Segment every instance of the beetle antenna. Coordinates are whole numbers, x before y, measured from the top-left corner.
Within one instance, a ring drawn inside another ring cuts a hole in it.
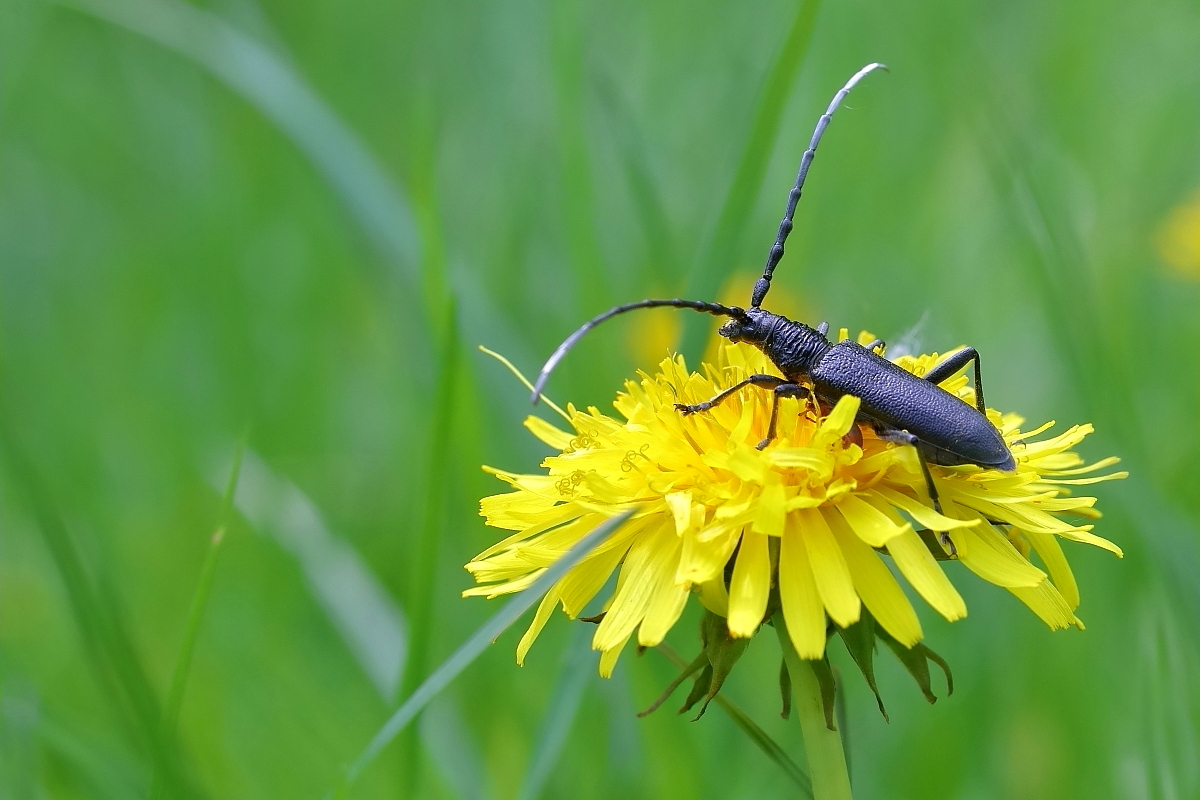
[[[676,299],[651,299],[617,306],[589,320],[562,342],[545,363],[534,384],[531,401],[537,404],[543,388],[550,374],[567,352],[590,330],[606,320],[629,311],[646,308],[665,307],[688,309],[720,316],[726,316],[738,319],[746,319],[746,312],[738,307],[703,301]]]
[[[753,289],[751,307],[759,308],[769,290],[773,272],[783,255],[785,242],[793,227],[793,219],[806,177],[817,147],[834,113],[847,95],[862,78],[876,69],[888,70],[885,65],[878,63],[871,63],[857,72],[834,97],[824,114],[820,118],[812,135],[808,148],[803,154],[795,184],[789,195],[784,217],[780,224],[775,242],[770,251],[762,277],[757,281]]]

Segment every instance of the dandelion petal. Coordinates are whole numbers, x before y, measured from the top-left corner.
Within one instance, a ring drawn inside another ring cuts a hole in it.
[[[747,530],[743,534],[729,589],[728,627],[731,636],[748,638],[756,632],[765,614],[771,583],[771,575],[767,536]]]
[[[881,547],[903,532],[904,527],[896,524],[880,511],[856,496],[848,495],[840,500],[835,507],[845,520],[851,530],[864,542],[872,547]]]
[[[969,569],[983,579],[1006,588],[1023,587],[1028,588],[1038,586],[1046,577],[1044,572],[1031,564],[1003,537],[990,525],[985,524],[970,528],[965,528],[948,532],[958,552],[958,559]]]
[[[780,599],[787,629],[793,645],[802,659],[818,659],[823,655],[825,643],[825,614],[813,576],[805,547],[800,538],[800,532],[792,530],[787,533],[780,541],[779,568]]]
[[[872,548],[865,543],[841,521],[834,519],[832,529],[838,543],[842,550],[854,580],[854,585],[864,603],[881,626],[906,647],[911,647],[922,638],[921,626],[912,605],[891,573]]]
[[[519,642],[516,653],[516,661],[519,666],[523,666],[526,654],[542,630],[558,602],[558,589],[553,589],[543,597],[536,612],[533,620]]]
[[[906,579],[930,605],[950,622],[966,617],[966,604],[916,532],[909,530],[888,542],[887,550]]]
[[[860,598],[854,587],[849,567],[822,512],[816,509],[804,509],[795,513],[812,569],[819,595],[829,616],[841,627],[847,627],[859,619],[861,607]]]
[[[670,563],[677,542],[672,521],[658,523],[657,530],[650,529],[632,545],[622,568],[622,580],[608,612],[599,625],[593,639],[593,649],[607,651],[622,646],[643,619],[658,586],[665,579],[670,582],[674,573],[674,565]]]
[[[1080,624],[1066,601],[1061,594],[1047,579],[1035,587],[1012,587],[1008,590],[1026,605],[1052,629],[1063,629]]]
[[[1062,596],[1072,612],[1079,607],[1080,599],[1078,586],[1069,564],[1056,537],[1047,534],[1024,531],[1022,533],[1038,554],[1050,575],[1051,580]]]

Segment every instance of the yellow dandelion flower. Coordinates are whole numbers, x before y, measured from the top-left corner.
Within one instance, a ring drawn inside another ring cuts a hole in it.
[[[926,602],[949,621],[963,618],[968,609],[938,561],[955,558],[976,575],[1012,593],[1053,629],[1078,625],[1079,590],[1059,540],[1087,543],[1121,555],[1119,547],[1092,533],[1095,498],[1073,495],[1072,487],[1125,476],[1121,473],[1094,475],[1117,462],[1110,458],[1088,465],[1072,449],[1092,431],[1091,425],[1075,425],[1056,436],[1044,437],[1053,422],[1025,432],[1017,415],[987,412],[1017,459],[1016,472],[930,465],[941,498],[942,514],[932,509],[914,448],[879,440],[869,426],[855,424],[859,401],[846,395],[831,409],[814,408],[808,399],[782,399],[776,440],[760,451],[770,416],[771,392],[746,390],[705,414],[681,415],[674,404],[701,402],[754,373],[778,373],[761,352],[747,345],[722,343],[716,364],[691,373],[680,356],[662,360],[657,373],[626,382],[614,403],[619,419],[592,408],[559,410],[568,429],[529,416],[525,427],[557,452],[543,461],[544,474],[527,475],[486,468],[513,489],[481,500],[486,524],[513,532],[466,565],[479,586],[463,593],[493,597],[523,589],[582,537],[615,512],[633,509],[632,519],[574,568],[545,596],[516,653],[520,663],[557,606],[575,619],[619,569],[615,586],[593,637],[602,675],[609,676],[622,649],[635,635],[638,645],[657,646],[678,620],[690,596],[724,619],[733,638],[752,637],[777,602],[799,656],[818,660],[824,653],[829,622],[845,629],[867,612],[898,642],[911,649],[923,636],[918,616],[894,571]],[[935,354],[897,359],[902,368],[921,375],[939,360]],[[961,372],[940,385],[970,403],[972,390]]]
[[[1193,196],[1172,210],[1158,231],[1156,242],[1160,257],[1182,277],[1200,278],[1200,191]]]

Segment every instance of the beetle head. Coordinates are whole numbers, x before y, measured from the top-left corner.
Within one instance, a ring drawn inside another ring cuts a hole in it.
[[[755,344],[762,344],[766,339],[774,326],[775,315],[757,308],[750,308],[742,316],[734,317],[720,327],[719,334],[733,342],[745,342]]]

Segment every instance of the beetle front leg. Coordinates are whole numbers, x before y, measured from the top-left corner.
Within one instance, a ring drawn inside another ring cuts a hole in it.
[[[909,445],[914,448],[927,486],[927,491],[935,511],[939,514],[943,513],[939,498],[938,492],[924,454],[920,446],[920,439],[908,431],[889,427],[877,427],[876,432],[880,439],[884,441]],[[957,557],[956,547],[946,531],[939,533],[939,540],[952,558]]]
[[[782,383],[774,387],[771,412],[768,427],[767,436],[757,444],[756,448],[761,451],[775,438],[779,404],[779,400],[784,397],[796,397],[810,394],[812,390],[801,385],[792,383]]]
[[[980,370],[980,356],[974,347],[966,346],[949,354],[922,377],[928,381],[937,384],[948,378],[970,362],[974,360],[974,386],[976,405],[978,410],[986,415],[986,406],[983,393]]]
[[[707,401],[692,405],[679,403],[675,404],[675,409],[686,415],[708,410],[718,405],[726,399],[747,386],[754,385],[766,388],[773,388],[789,383],[784,379],[776,376],[765,374],[754,374],[723,391]]]

